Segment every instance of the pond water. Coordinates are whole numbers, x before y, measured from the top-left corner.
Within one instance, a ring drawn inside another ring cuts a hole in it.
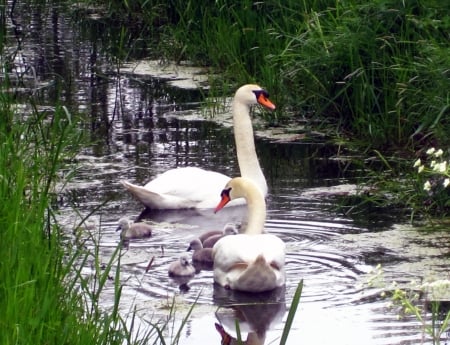
[[[220,229],[227,220],[240,220],[244,207],[229,208],[215,215],[211,210],[203,211],[149,212],[120,186],[121,179],[142,185],[166,169],[185,166],[199,166],[237,177],[238,173],[228,107],[218,112],[213,121],[207,117],[200,101],[204,80],[195,70],[148,63],[140,70],[127,65],[118,70],[106,53],[108,47],[102,42],[98,23],[82,30],[72,27],[66,12],[57,7],[22,12],[18,6],[11,27],[9,58],[14,62],[11,73],[16,74],[25,91],[33,90],[43,106],[53,106],[58,102],[85,115],[84,130],[96,143],[84,148],[77,158],[78,172],[59,199],[59,219],[70,235],[82,216],[94,213],[88,220],[94,224],[80,234],[92,250],[98,248],[102,262],[107,263],[120,243],[116,230],[118,219],[124,216],[143,219],[153,224],[154,234],[151,238],[131,241],[121,252],[122,314],[126,317],[135,308],[141,330],[168,314],[175,295],[177,308],[173,327],[178,328],[192,301],[197,303],[181,335],[180,344],[220,344],[221,338],[214,324],[221,324],[230,335],[236,337],[234,318],[239,317],[243,339],[249,344],[278,344],[295,290],[302,279],[305,285],[287,344],[413,344],[432,343],[424,334],[424,326],[412,316],[399,317],[399,309],[391,306],[391,299],[382,297],[382,291],[392,292],[391,285],[394,281],[401,287],[415,286],[421,282],[448,278],[448,253],[450,237],[449,232],[426,232],[399,222],[394,211],[367,208],[346,215],[342,210],[343,195],[353,190],[351,185],[365,173],[341,157],[336,149],[321,143],[281,140],[260,130],[256,141],[258,155],[269,185],[267,231],[279,236],[287,245],[287,279],[285,288],[266,294],[249,296],[223,290],[212,285],[212,270],[203,269],[189,281],[178,281],[168,277],[167,266],[187,249],[189,241],[207,229]],[[114,285],[111,281],[102,296],[102,304],[106,311],[114,304]],[[19,24],[25,29],[20,34],[11,30]],[[89,264],[84,270],[85,275],[94,274]]]

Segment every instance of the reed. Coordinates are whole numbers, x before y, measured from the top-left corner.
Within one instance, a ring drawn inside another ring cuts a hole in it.
[[[35,113],[23,117],[14,109],[11,101],[5,93],[0,101],[1,124],[0,167],[0,194],[2,201],[0,208],[0,219],[2,231],[0,231],[2,264],[0,268],[2,279],[0,283],[1,289],[1,303],[3,307],[0,324],[3,330],[0,336],[2,344],[16,343],[21,344],[54,342],[58,337],[64,339],[70,334],[60,331],[67,320],[73,318],[65,307],[56,309],[63,295],[62,280],[65,274],[59,259],[63,256],[59,245],[60,235],[59,229],[52,225],[51,198],[50,191],[56,181],[57,171],[60,167],[68,119],[62,116],[62,111],[57,112],[53,118],[48,118],[44,115]],[[62,135],[53,135],[60,130]]]
[[[144,28],[152,28],[158,51],[164,58],[178,61],[184,59],[212,67],[220,73],[221,83],[233,85],[256,81],[270,89],[279,110],[267,116],[269,121],[277,122],[301,114],[338,128],[340,135],[365,140],[366,145],[380,149],[424,145],[432,139],[447,142],[450,79],[448,75],[449,56],[448,51],[448,22],[442,13],[450,13],[448,2],[433,0],[429,2],[384,0],[365,1],[273,0],[263,2],[219,0],[206,4],[192,0],[184,1],[137,0],[132,3],[141,9],[141,14],[124,5],[131,3],[117,0],[108,2],[110,12],[115,8],[125,9],[126,16],[136,16]]]

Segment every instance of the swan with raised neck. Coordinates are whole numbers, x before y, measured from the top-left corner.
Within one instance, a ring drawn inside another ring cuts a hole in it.
[[[255,96],[258,103],[273,111],[276,107],[270,102],[268,93],[259,86],[254,84],[248,84],[241,87],[237,90],[232,102],[233,124],[233,128],[236,146],[236,150],[241,176],[252,179],[257,184],[264,196],[267,195],[268,188],[266,180],[259,163],[256,153],[253,128],[250,116],[250,106],[254,104],[253,94]]]
[[[155,209],[208,208],[214,208],[217,202],[217,193],[230,178],[224,174],[195,167],[186,167],[171,169],[158,176],[144,186],[139,186],[123,180],[121,182],[128,191],[147,207]],[[250,108],[254,105],[259,104],[271,110],[275,110],[275,105],[270,101],[267,91],[255,84],[248,84],[239,88],[236,92],[232,102],[233,123],[237,157],[241,175],[254,181],[265,197],[267,193],[267,184],[256,154],[250,112]],[[236,200],[232,205],[243,204],[244,200]]]

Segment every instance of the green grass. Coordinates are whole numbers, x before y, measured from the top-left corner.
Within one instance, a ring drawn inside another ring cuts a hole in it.
[[[202,2],[173,0],[101,1],[90,1],[106,5],[109,17],[133,23],[124,25],[132,42],[149,42],[157,47],[147,50],[147,56],[178,61],[189,60],[212,68],[221,75],[213,85],[226,86],[224,90],[234,89],[237,85],[255,81],[267,87],[279,109],[268,117],[268,122],[278,122],[295,115],[304,115],[336,128],[337,135],[365,141],[365,145],[384,150],[388,149],[423,146],[432,140],[448,143],[450,88],[449,72],[450,58],[449,50],[450,6],[447,2],[432,0],[427,2],[386,0],[365,1],[359,0],[331,1],[310,0],[294,1],[269,0],[264,2],[219,0],[206,4]]]
[[[263,2],[219,0],[206,5],[199,1],[119,0],[104,2],[104,18],[86,27],[105,32],[102,48],[112,55],[117,67],[125,59],[148,55],[178,61],[186,59],[212,68],[222,76],[212,83],[230,94],[239,83],[258,82],[268,89],[279,109],[266,120],[276,123],[297,114],[336,128],[336,135],[364,140],[367,145],[386,150],[398,147],[412,148],[434,142],[448,144],[449,114],[449,5],[444,1],[405,1],[383,0],[366,1],[272,0]],[[0,94],[0,242],[0,301],[2,308],[0,319],[0,344],[94,344],[137,343],[118,310],[121,295],[120,270],[114,272],[115,303],[112,310],[104,311],[98,303],[114,266],[120,267],[119,248],[103,270],[98,254],[85,251],[82,246],[68,246],[62,230],[55,220],[56,183],[74,174],[69,164],[76,153],[81,139],[75,120],[64,107],[40,113],[30,100],[27,112],[16,109],[9,93],[4,88]],[[95,278],[82,276],[81,268],[88,260],[94,262]],[[144,338],[161,335],[165,325],[156,325]],[[417,209],[423,207],[422,199],[415,198],[423,189],[409,197]],[[3,52],[5,20],[4,5],[0,38]],[[82,11],[76,19],[86,23]],[[448,196],[444,195],[442,202],[447,209]],[[158,46],[150,55],[152,45]]]
[[[73,172],[69,164],[83,141],[75,123],[65,108],[60,107],[50,111],[40,112],[30,103],[27,111],[16,109],[7,92],[0,94],[0,196],[1,200],[0,207],[0,276],[0,302],[2,309],[0,316],[0,344],[122,344],[124,339],[131,336],[131,330],[126,328],[126,324],[117,311],[121,294],[120,269],[114,274],[115,301],[113,310],[105,311],[100,307],[99,298],[107,282],[113,266],[121,267],[119,248],[103,269],[98,254],[87,251],[83,245],[72,245],[56,220],[53,206],[60,188]],[[86,278],[80,272],[87,261],[94,262],[95,274]]]
[[[52,343],[59,338],[70,315],[67,310],[56,308],[64,295],[61,283],[65,273],[60,261],[62,257],[60,245],[60,235],[58,229],[52,226],[50,206],[51,201],[50,190],[54,185],[63,147],[63,135],[56,139],[48,133],[64,129],[67,119],[60,116],[51,117],[35,114],[24,115],[16,112],[6,94],[2,94],[0,109],[2,119],[0,131],[0,185],[1,209],[0,213],[1,239],[1,303],[3,307],[0,324],[3,331],[0,336],[2,344]],[[44,125],[44,119],[49,123]]]

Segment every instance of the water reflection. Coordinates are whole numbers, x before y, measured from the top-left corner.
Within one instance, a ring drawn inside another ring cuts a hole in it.
[[[239,224],[245,219],[247,209],[245,204],[244,206],[238,206],[226,207],[220,211],[222,212],[214,213],[212,209],[191,209],[169,210],[158,210],[144,209],[137,218],[137,220],[148,219],[157,222],[161,222],[178,223],[197,227],[205,232],[211,230],[222,229],[228,222]],[[220,196],[218,194],[218,201],[220,200]]]
[[[266,333],[270,330],[281,324],[284,315],[286,311],[285,298],[285,286],[269,292],[254,294],[225,289],[215,284],[213,298],[214,303],[220,307],[215,314],[218,321],[215,326],[222,338],[222,343],[226,340],[225,344],[238,344],[238,336],[243,340],[242,344],[255,345],[265,345]],[[239,326],[239,332],[236,330]]]

